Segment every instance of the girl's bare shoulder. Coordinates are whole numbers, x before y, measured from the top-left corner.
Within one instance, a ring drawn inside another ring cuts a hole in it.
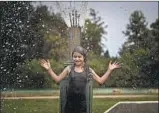
[[[90,67],[89,68],[89,72],[92,74],[94,74],[94,70]]]
[[[70,73],[72,66],[73,65],[69,65],[64,69],[69,73]]]
[[[90,72],[94,71],[90,66],[89,69]]]

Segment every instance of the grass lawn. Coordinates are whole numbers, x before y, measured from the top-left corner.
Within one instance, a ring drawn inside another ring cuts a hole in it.
[[[0,113],[58,113],[59,111],[59,100],[57,99],[46,99],[28,100],[20,99],[18,100],[3,100],[2,103],[2,112]],[[157,96],[148,98],[150,97],[130,98],[118,98],[113,99],[109,98],[101,99],[93,99],[93,113],[102,113],[111,107],[111,106],[120,101],[158,101],[158,97]]]

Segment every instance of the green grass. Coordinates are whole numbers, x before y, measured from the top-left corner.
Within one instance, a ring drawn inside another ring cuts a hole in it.
[[[26,97],[33,96],[52,96],[59,95],[59,90],[18,90],[14,91],[3,91],[1,94],[1,96],[6,97],[23,97],[28,96]]]
[[[59,111],[59,100],[57,99],[44,99],[30,100],[26,100],[20,99],[18,100],[4,100],[2,103],[2,113],[58,113]],[[157,96],[148,98],[150,97],[131,98],[127,98],[121,99],[123,98],[113,99],[109,98],[101,99],[93,99],[93,113],[102,113],[108,109],[113,105],[120,101],[158,101],[158,97]]]
[[[123,95],[133,94],[144,95],[142,94],[147,95],[158,95],[158,89],[143,89],[145,88],[140,89],[124,88],[123,89],[119,88],[94,88],[93,90],[93,94],[96,95]],[[26,96],[55,96],[60,94],[60,93],[59,89],[54,90],[50,89],[42,89],[40,90],[14,90],[2,91],[1,94],[2,97],[19,97],[23,96],[21,97]],[[113,92],[113,90],[115,90],[118,92]]]

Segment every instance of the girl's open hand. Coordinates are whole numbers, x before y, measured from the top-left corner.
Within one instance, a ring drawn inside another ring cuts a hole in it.
[[[49,60],[41,59],[40,60],[40,65],[47,70],[49,70],[51,68],[50,61]]]
[[[117,63],[116,60],[113,64],[112,61],[109,62],[109,67],[108,68],[109,70],[113,70],[121,67],[118,61]]]

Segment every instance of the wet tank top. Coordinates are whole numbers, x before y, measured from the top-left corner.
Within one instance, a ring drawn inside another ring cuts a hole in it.
[[[92,76],[91,76],[89,67],[85,67],[85,70],[82,72],[78,72],[74,71],[74,66],[70,66],[71,70],[68,77],[68,84],[65,89],[66,93],[61,93],[65,95],[62,97],[67,97],[61,102],[62,104],[61,113],[76,113],[76,111],[80,112],[81,113],[91,113],[92,111],[92,106],[91,102],[92,98]]]
[[[85,94],[86,87],[87,79],[86,71],[81,72],[77,72],[73,69],[75,68],[72,68],[69,76],[70,77],[69,86],[68,93],[78,93]]]

